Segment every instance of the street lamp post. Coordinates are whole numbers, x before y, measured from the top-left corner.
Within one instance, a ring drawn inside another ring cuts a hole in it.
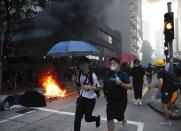
[[[3,43],[4,39],[2,38],[4,38],[2,30],[1,29],[0,36],[1,34],[1,38],[0,45],[1,43],[0,48],[1,48],[0,51],[1,51],[0,54],[0,95],[1,93],[3,84],[2,80],[3,82]]]

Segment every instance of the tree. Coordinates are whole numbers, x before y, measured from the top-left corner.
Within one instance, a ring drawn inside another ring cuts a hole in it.
[[[37,7],[39,3],[40,0],[1,0],[0,3],[0,36],[1,40],[0,42],[1,46],[0,61],[0,91],[1,93],[2,83],[2,74],[5,61],[5,57],[6,59],[8,56],[8,50],[9,44],[14,35],[18,29],[23,27],[37,12]]]
[[[152,63],[153,58],[152,60],[153,51],[154,51],[152,47],[149,42],[144,40],[143,43],[143,47],[142,45],[141,51],[143,55],[143,60],[142,61],[144,65],[147,65],[148,63]]]
[[[4,37],[3,42],[3,44],[7,44],[12,39],[13,35],[14,34],[16,30],[20,28],[20,23],[22,28],[22,24],[25,25],[37,12],[37,8],[39,4],[39,0],[19,0],[17,3],[17,0],[1,0],[0,5],[1,5],[0,12],[1,12],[0,19],[1,32],[2,32]]]

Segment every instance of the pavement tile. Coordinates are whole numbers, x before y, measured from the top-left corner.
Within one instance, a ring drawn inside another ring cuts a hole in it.
[[[23,116],[15,119],[16,121],[23,122],[29,124],[34,123],[35,122],[46,118],[49,117],[55,113],[47,112],[45,112],[37,110],[36,110],[32,113],[27,113]]]
[[[9,122],[1,123],[0,124],[0,131],[14,131],[18,129],[27,125],[27,124],[15,121],[7,121]],[[1,122],[1,118],[0,120]]]
[[[157,102],[156,103],[154,102],[149,102],[148,104],[152,109],[161,114],[164,115],[162,104]],[[174,112],[174,115],[170,118],[173,120],[180,120],[181,118],[181,108],[179,108],[178,112]]]

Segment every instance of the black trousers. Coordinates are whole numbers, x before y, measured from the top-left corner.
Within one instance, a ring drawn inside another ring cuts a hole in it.
[[[74,131],[80,131],[81,125],[81,121],[84,115],[85,115],[85,121],[87,122],[91,122],[96,121],[97,117],[96,116],[92,116],[92,113],[95,106],[96,100],[97,99],[89,99],[84,97],[80,97],[77,99],[77,103],[75,116],[74,127]]]
[[[126,110],[127,104],[127,100],[128,102],[127,98],[122,97],[124,98],[116,100],[107,99],[107,109],[106,107],[107,119],[109,121],[115,119],[117,119],[117,121],[121,121],[125,118],[124,115]]]
[[[137,100],[138,99],[142,99],[142,94],[143,86],[143,82],[133,82],[133,86],[135,98]]]

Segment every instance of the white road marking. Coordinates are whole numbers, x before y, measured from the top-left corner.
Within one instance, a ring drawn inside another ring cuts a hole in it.
[[[2,123],[4,123],[17,118],[25,115],[26,114],[32,113],[36,111],[37,110],[34,110],[27,112],[23,114],[21,114],[11,117],[4,119],[0,121],[0,125]]]
[[[35,108],[33,109],[38,109],[38,110],[50,112],[60,114],[74,116],[75,114],[76,113],[68,112],[67,112],[56,110],[45,108]],[[127,124],[134,125],[136,125],[138,127],[137,131],[143,131],[144,125],[145,124],[141,122],[131,121],[127,121]],[[107,121],[107,118],[101,117],[101,120],[106,121]]]
[[[148,90],[148,86],[146,86],[143,88],[142,95],[143,96],[145,96]]]

